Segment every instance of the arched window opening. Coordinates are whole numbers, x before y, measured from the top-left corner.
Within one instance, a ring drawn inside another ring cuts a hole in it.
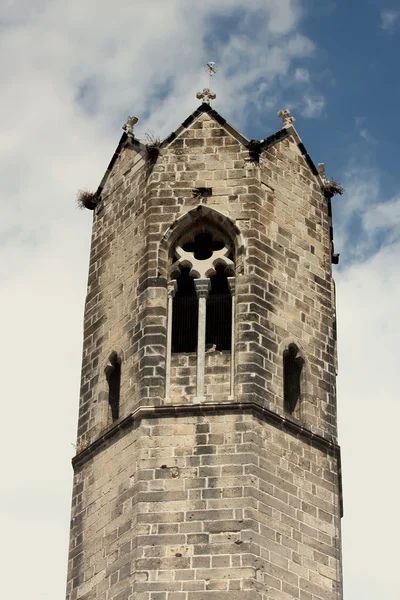
[[[292,416],[296,411],[298,409],[301,398],[301,377],[304,366],[304,359],[299,354],[299,350],[295,343],[291,343],[283,353],[283,368],[284,390],[284,410]]]
[[[230,371],[230,378],[227,382],[232,396],[234,376],[234,316],[235,294],[233,241],[220,225],[207,220],[197,219],[184,231],[178,236],[170,247],[170,280],[168,284],[168,313],[165,392],[168,399],[177,385],[187,390],[196,380],[196,397],[198,401],[204,398],[214,384],[210,379],[210,372],[205,379],[207,369],[211,366],[223,377],[227,367]],[[191,357],[179,358],[173,356],[182,353],[195,354],[196,364],[194,365]],[[219,389],[223,382],[215,382],[215,389]],[[207,353],[208,350],[218,350],[220,354]],[[195,366],[195,374],[191,370]]]
[[[116,421],[119,417],[120,407],[120,397],[121,375],[121,360],[116,352],[112,352],[109,358],[109,361],[106,367],[105,372],[108,385],[108,400],[111,411],[112,421]]]
[[[227,350],[231,350],[231,337],[232,305],[231,294],[224,265],[216,268],[216,274],[210,277],[211,287],[208,297],[207,302],[206,339],[206,349],[214,349],[220,351]]]
[[[197,224],[193,232],[185,232],[173,247],[173,257],[172,274],[176,277],[177,287],[173,300],[173,309],[171,349],[172,353],[188,353],[197,351],[198,341],[198,296],[196,292],[196,282],[200,280],[210,280],[210,291],[207,295],[206,341],[207,349],[214,347],[219,350],[229,350],[231,346],[231,295],[227,280],[227,271],[233,271],[232,253],[226,235],[212,228],[206,228],[205,224]]]
[[[195,352],[197,348],[198,303],[193,278],[189,276],[190,267],[186,267],[181,269],[180,273],[177,279],[177,290],[173,302],[172,341],[172,353]]]

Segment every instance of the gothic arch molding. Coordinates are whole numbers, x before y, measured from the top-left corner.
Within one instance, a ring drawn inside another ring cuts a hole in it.
[[[245,247],[244,240],[241,231],[237,226],[230,218],[218,211],[205,205],[201,204],[186,213],[173,222],[167,230],[162,238],[159,246],[158,259],[158,275],[168,278],[168,264],[170,256],[170,249],[174,247],[176,240],[183,235],[187,230],[192,234],[201,231],[209,225],[211,228],[218,229],[221,234],[232,242],[236,259],[237,271],[239,273],[243,272],[243,258]]]
[[[290,344],[294,344],[297,346],[299,355],[300,356],[304,359],[306,369],[308,370],[309,362],[305,351],[301,343],[293,336],[291,337],[287,337],[282,340],[279,345],[279,354],[282,355],[283,351],[287,349]]]

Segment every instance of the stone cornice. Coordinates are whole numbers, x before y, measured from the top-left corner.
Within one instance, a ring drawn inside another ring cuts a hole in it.
[[[341,460],[340,446],[333,440],[315,433],[303,426],[301,422],[290,419],[276,413],[254,402],[205,402],[201,404],[183,405],[141,406],[127,416],[111,426],[71,460],[74,470],[81,467],[103,449],[106,443],[121,431],[130,429],[139,421],[144,418],[177,417],[195,414],[199,415],[232,412],[252,412],[274,426],[284,430],[302,439],[313,446],[333,455],[337,460],[340,516],[343,516],[343,506]]]
[[[144,418],[178,417],[190,414],[197,414],[201,415],[211,413],[215,414],[227,412],[254,412],[263,418],[268,422],[310,442],[313,446],[317,446],[324,450],[336,455],[340,454],[340,448],[336,441],[315,433],[303,426],[301,422],[290,419],[276,413],[254,402],[238,402],[228,401],[226,402],[205,402],[201,404],[181,405],[141,406],[128,415],[111,426],[71,460],[74,468],[81,465],[102,449],[103,445],[120,431],[130,428],[135,422]]]

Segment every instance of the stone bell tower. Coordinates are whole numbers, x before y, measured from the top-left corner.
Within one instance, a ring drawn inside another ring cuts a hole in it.
[[[341,496],[339,448],[337,444],[335,381],[336,367],[334,286],[330,264],[338,260],[333,251],[330,200],[335,190],[313,163],[295,129],[289,111],[281,111],[282,129],[259,141],[247,139],[210,106],[212,95],[207,89],[200,95],[203,102],[164,142],[144,145],[134,135],[135,118],[130,118],[97,193],[87,202],[94,214],[85,320],[81,394],[73,494],[67,600],[338,600],[342,598],[340,539]]]

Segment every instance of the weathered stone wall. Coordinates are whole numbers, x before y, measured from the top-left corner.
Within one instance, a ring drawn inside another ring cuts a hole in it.
[[[87,296],[85,309],[81,393],[78,433],[78,443],[92,442],[106,426],[110,424],[105,369],[110,353],[117,350],[122,359],[121,396],[121,416],[127,415],[139,393],[139,356],[135,346],[135,339],[141,327],[140,319],[142,314],[138,287],[138,279],[143,261],[144,249],[141,235],[144,221],[143,193],[145,189],[145,164],[141,156],[129,149],[125,149],[116,163],[102,195],[102,201],[94,216]]]
[[[205,395],[207,401],[227,400],[230,395],[230,375],[231,353],[228,351],[214,351],[205,353]],[[182,404],[187,403],[191,403],[196,393],[196,353],[180,353],[172,355],[171,374],[171,389],[170,400],[174,403]]]
[[[263,203],[248,259],[254,270],[253,287],[249,286],[250,294],[240,309],[246,312],[246,306],[254,306],[253,314],[258,336],[257,354],[263,354],[267,374],[268,404],[275,412],[283,413],[282,394],[283,349],[293,340],[302,350],[306,363],[304,389],[300,412],[302,421],[309,427],[322,434],[336,435],[335,314],[331,268],[331,219],[327,200],[321,192],[316,177],[311,171],[294,140],[287,138],[264,152],[261,159],[261,187],[263,194]],[[263,306],[267,310],[260,311],[257,307]]]
[[[283,350],[293,341],[299,346],[306,362],[302,398],[300,409],[301,419],[309,427],[322,435],[336,435],[335,362],[335,312],[331,271],[331,219],[328,213],[328,203],[297,145],[291,138],[286,138],[262,153],[259,173],[261,196],[254,192],[248,227],[243,232],[247,239],[246,274],[238,280],[238,297],[237,301],[239,354],[237,396],[244,399],[249,393],[274,411],[283,414]]]
[[[295,340],[305,354],[307,385],[303,391],[302,420],[319,433],[335,435],[334,313],[330,265],[330,220],[327,202],[296,144],[288,137],[262,153],[261,165],[251,161],[249,151],[207,114],[203,114],[162,150],[157,162],[150,174],[143,158],[130,148],[125,148],[116,163],[103,193],[103,207],[95,216],[85,326],[82,392],[79,435],[90,442],[105,425],[106,385],[104,367],[111,351],[121,349],[122,358],[122,417],[139,404],[158,405],[164,401],[166,320],[168,266],[160,247],[160,241],[175,221],[199,205],[199,199],[192,196],[193,188],[212,187],[212,196],[202,200],[202,204],[215,209],[233,221],[241,231],[245,246],[243,255],[237,257],[237,362],[236,397],[241,400],[254,400],[282,413],[282,354],[286,344]]]
[[[71,537],[69,600],[126,600],[266,599],[337,600],[336,587],[340,587],[338,511],[336,460],[332,453],[266,422],[250,411],[221,414],[183,414],[179,417],[145,418],[136,426],[132,425],[76,468]]]
[[[258,163],[241,135],[204,112],[181,128],[176,138],[163,145],[156,163],[151,169],[143,151],[128,146],[122,149],[107,181],[94,220],[85,319],[78,449],[75,472],[68,600],[190,600],[208,598],[268,599],[337,600],[342,594],[334,588],[340,580],[337,464],[334,348],[334,308],[331,273],[330,217],[327,202],[293,135],[265,145]],[[195,355],[172,355],[171,398],[165,400],[165,363],[169,246],[180,229],[195,221],[199,203],[206,219],[217,219],[220,227],[228,228],[236,249],[236,310],[234,395],[230,397],[230,353],[206,354],[206,403],[189,416],[196,385]],[[298,345],[306,362],[300,408],[295,418],[283,412],[282,352],[292,341]],[[120,419],[111,424],[104,368],[112,350],[122,358]],[[193,188],[212,188],[212,196],[201,199],[193,197]],[[154,415],[141,418],[141,410]]]

